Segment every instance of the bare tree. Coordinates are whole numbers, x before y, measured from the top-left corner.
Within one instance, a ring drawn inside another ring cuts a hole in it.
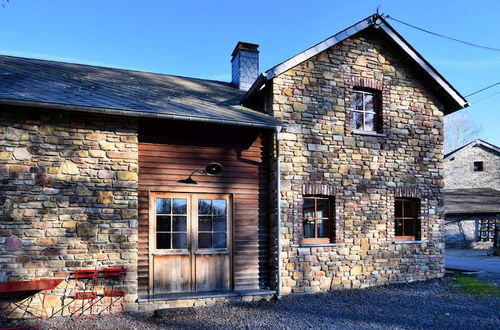
[[[465,113],[455,112],[455,113],[448,115],[444,117],[445,153],[450,152],[478,138],[482,128],[480,125],[476,124],[471,116]]]

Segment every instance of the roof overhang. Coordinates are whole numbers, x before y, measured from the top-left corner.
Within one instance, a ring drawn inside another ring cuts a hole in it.
[[[448,99],[446,103],[445,115],[468,106],[467,100],[435,69],[393,28],[384,20],[382,16],[375,14],[353,25],[325,40],[302,52],[275,66],[259,76],[243,98],[242,102],[248,100],[255,91],[260,89],[267,80],[270,80],[329,48],[370,27],[374,27],[384,32],[387,37],[391,39],[394,43],[414,61],[433,82],[443,90]]]
[[[275,129],[282,123],[272,117],[266,118],[265,122],[228,120],[193,116],[183,116],[181,115],[158,112],[144,111],[132,109],[125,109],[106,107],[91,106],[68,104],[45,102],[26,100],[10,99],[0,98],[0,105],[4,105],[26,107],[39,108],[57,110],[82,112],[103,115],[110,115],[158,119],[177,120],[227,125],[249,127],[269,129]],[[250,109],[244,108],[244,111],[251,111],[254,115],[256,112]]]
[[[445,155],[444,159],[447,160],[458,153],[460,153],[472,147],[481,146],[491,150],[492,151],[500,154],[500,148],[483,140],[477,139],[454,150]]]

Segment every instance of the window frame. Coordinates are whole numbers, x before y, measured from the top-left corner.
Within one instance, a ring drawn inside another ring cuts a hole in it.
[[[352,93],[352,100],[353,100],[351,108],[352,114],[352,124],[353,130],[360,132],[375,133],[382,133],[381,116],[381,91],[374,89],[355,87]],[[354,108],[355,93],[362,94],[362,109],[360,110]],[[365,110],[365,95],[371,95],[373,99],[372,102],[374,108],[370,111]],[[366,113],[373,114],[373,129],[371,130],[366,129]],[[361,113],[363,117],[363,122],[361,128],[356,128],[355,117],[355,113]]]
[[[394,241],[414,241],[420,239],[420,229],[419,212],[419,208],[420,202],[418,198],[396,197],[394,200]],[[414,235],[404,235],[405,220],[413,220],[412,224]],[[413,217],[405,217],[404,211],[405,207],[405,203],[411,203],[413,211]],[[402,216],[397,218],[396,213],[396,202],[403,202],[401,208]],[[402,231],[403,235],[396,235],[396,224],[398,221],[402,221]]]
[[[485,161],[473,161],[472,164],[472,171],[475,172],[481,172],[485,171]],[[477,170],[476,168],[476,164],[478,165]]]
[[[327,244],[335,242],[335,213],[334,200],[331,196],[317,195],[304,195],[303,198],[302,216],[302,220],[303,236],[304,234],[304,225],[305,221],[310,220],[314,220],[314,233],[315,237],[302,237],[301,244]],[[328,204],[327,209],[327,217],[317,217],[317,200],[326,200]],[[305,217],[304,212],[304,205],[306,199],[311,199],[315,201],[314,206],[313,217]],[[317,225],[317,220],[327,221],[327,227],[328,237],[317,237],[318,232]]]

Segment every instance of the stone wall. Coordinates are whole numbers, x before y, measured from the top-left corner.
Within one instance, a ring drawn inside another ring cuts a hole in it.
[[[67,312],[60,308],[62,303],[68,304],[76,281],[68,279],[72,271],[80,269],[101,269],[112,266],[124,266],[130,271],[121,285],[127,289],[129,301],[136,301],[137,238],[137,134],[136,123],[131,120],[57,111],[26,110],[3,108],[0,112],[0,244],[0,281],[11,281],[50,278],[62,278],[67,279],[47,297],[47,303],[53,312]]]
[[[500,154],[479,144],[478,146],[472,146],[460,151],[445,160],[445,189],[488,188],[500,190]],[[476,161],[484,161],[484,171],[473,171],[473,163]]]
[[[444,276],[444,244],[442,238],[443,134],[442,105],[399,59],[398,55],[388,51],[373,31],[368,30],[321,53],[273,79],[273,115],[285,123],[281,136],[282,204],[282,285],[283,293],[321,291],[340,288],[358,288],[394,282],[406,282]],[[302,207],[303,195],[311,193],[332,196],[335,204],[336,242],[321,246],[302,246]],[[354,134],[352,119],[352,93],[355,87],[380,89],[383,121],[381,135]],[[403,244],[394,242],[394,197],[415,197],[420,199],[419,217],[421,224],[421,241]]]

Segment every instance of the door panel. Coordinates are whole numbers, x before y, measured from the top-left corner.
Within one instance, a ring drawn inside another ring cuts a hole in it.
[[[195,221],[196,243],[194,246],[195,272],[195,290],[199,292],[202,291],[226,291],[230,290],[230,232],[229,227],[230,222],[229,199],[216,195],[194,195],[194,201],[197,221]]]
[[[191,292],[191,259],[189,254],[184,255],[155,255],[153,259],[154,261],[154,293],[174,293]]]
[[[196,253],[196,277],[195,281],[196,285],[196,291],[226,291],[230,290],[229,268],[230,262],[229,253],[225,254],[201,254]]]
[[[231,289],[231,236],[231,207],[229,195],[184,194],[150,193],[150,263],[151,267],[150,276],[150,288],[154,294],[161,293],[165,294],[172,293],[210,291],[226,291]]]

